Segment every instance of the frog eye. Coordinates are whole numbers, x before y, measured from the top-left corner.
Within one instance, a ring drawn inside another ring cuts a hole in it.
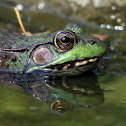
[[[50,49],[46,47],[42,46],[41,46],[37,48],[36,49],[33,54],[33,60],[37,65],[41,65],[46,63],[50,61],[52,58],[52,54]]]
[[[74,33],[70,31],[61,31],[59,32],[58,32],[54,38],[54,43],[56,47],[62,50],[68,50],[73,48],[77,42],[76,41],[76,37]]]
[[[59,102],[60,101],[56,101],[52,103],[50,107],[51,111],[57,113],[58,114],[62,114],[67,112],[70,111],[71,107],[70,106],[67,102],[63,101]]]

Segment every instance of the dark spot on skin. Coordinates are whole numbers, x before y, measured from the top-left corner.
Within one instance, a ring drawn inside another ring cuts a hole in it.
[[[48,32],[47,37],[50,37],[51,33],[49,33]]]
[[[4,55],[3,58],[7,58],[8,56],[9,55]]]
[[[28,42],[27,38],[25,41],[26,42]]]
[[[25,37],[20,37],[21,40],[25,39],[23,38]]]
[[[10,60],[14,62],[17,61],[16,57],[14,57]]]
[[[9,33],[12,33],[12,30],[8,30]]]

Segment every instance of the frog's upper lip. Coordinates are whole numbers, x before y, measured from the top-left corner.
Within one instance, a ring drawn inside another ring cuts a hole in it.
[[[92,63],[97,62],[99,61],[100,57],[93,57],[91,58],[77,59],[73,61],[66,62],[61,64],[51,65],[46,67],[45,69],[52,69],[57,71],[58,70],[63,70],[72,69],[72,68],[84,66]]]
[[[46,75],[50,75],[53,73],[51,72],[59,71],[63,70],[64,71],[72,70],[74,67],[74,69],[88,65],[98,62],[102,56],[98,56],[100,57],[96,57],[88,58],[80,59],[78,58],[72,61],[61,63],[63,64],[58,64],[47,66],[43,68],[37,68],[31,71],[30,70],[26,72],[30,73],[39,74]]]

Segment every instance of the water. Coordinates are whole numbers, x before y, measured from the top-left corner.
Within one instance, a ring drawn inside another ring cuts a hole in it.
[[[25,126],[26,125],[60,125],[64,124],[64,119],[66,125],[116,125],[125,124],[125,83],[126,80],[125,77],[119,77],[112,75],[108,74],[103,76],[98,76],[95,74],[89,73],[84,75],[84,74],[77,77],[70,77],[54,79],[52,78],[46,78],[46,84],[42,77],[36,79],[36,78],[29,76],[25,79],[20,79],[26,77],[25,75],[16,76],[16,80],[12,78],[16,75],[7,75],[14,80],[13,82],[7,79],[4,74],[2,80],[10,85],[5,84],[1,83],[1,96],[0,94],[1,102],[1,108],[0,113],[1,111],[0,119],[5,121],[1,121],[1,126],[6,125],[11,125],[9,124],[20,126],[21,124]],[[17,84],[24,88],[25,92],[20,88],[19,88],[13,84]],[[56,106],[56,102],[60,102],[60,106]]]
[[[88,33],[108,34],[108,38],[104,40],[108,46],[108,51],[99,64],[98,71],[92,73],[88,73],[84,74],[74,77],[65,77],[57,78],[39,77],[28,75],[6,74],[1,74],[0,77],[1,81],[0,88],[0,126],[9,126],[13,125],[18,126],[38,126],[42,125],[47,126],[53,125],[60,126],[58,125],[79,126],[89,126],[93,125],[100,126],[125,126],[126,124],[125,117],[126,119],[126,60],[125,52],[126,48],[126,43],[125,30],[115,30],[92,27],[92,25],[83,26],[86,27],[87,34]],[[52,14],[46,13],[40,11],[32,11],[27,8],[21,12],[23,19],[24,24],[27,30],[33,32],[32,33],[45,31],[51,28],[55,31],[63,28],[67,23],[71,22],[75,22],[82,23],[82,19],[77,21],[70,19],[65,16],[57,16]],[[15,14],[11,8],[13,4],[7,1],[8,2],[2,2],[0,17],[0,26],[2,27],[20,32],[21,31],[19,27],[16,19]],[[120,22],[113,23],[113,18],[111,22],[109,18],[108,23],[115,27],[117,24],[121,26]],[[125,22],[124,14],[126,12],[122,11],[122,15],[115,15],[120,17]],[[94,18],[94,22],[96,21],[96,25],[100,25],[103,20],[97,22]],[[32,16],[28,16],[32,13]],[[50,24],[50,19],[52,20]],[[11,18],[7,17],[11,16]]]
[[[67,125],[117,125],[121,126],[126,124],[125,119],[126,115],[125,114],[125,81],[125,77],[114,77],[111,75],[106,75],[104,78],[103,76],[98,79],[96,75],[93,74],[89,75],[90,74],[83,76],[87,78],[80,78],[79,76],[79,80],[74,81],[73,85],[69,85],[67,80],[67,86],[60,84],[61,80],[57,80],[55,83],[59,83],[58,88],[56,84],[48,82],[48,84],[43,82],[42,78],[38,79],[37,82],[32,83],[32,81],[26,83],[24,80],[20,85],[25,86],[26,92],[16,87],[11,85],[1,84],[1,96],[0,94],[1,101],[1,105],[0,103],[1,108],[0,112],[1,126],[8,125],[17,125],[15,126],[26,125],[64,125],[64,123]],[[65,102],[67,112],[64,112],[64,114],[60,114],[64,111],[64,109],[59,111],[55,109],[55,105],[52,113],[51,103],[56,103],[56,101],[61,103],[63,106],[63,102]],[[71,106],[72,107],[67,107],[67,101]],[[77,82],[81,82],[80,86]],[[31,97],[32,94],[35,98]],[[45,104],[41,103],[42,100]],[[71,81],[73,79],[67,79]],[[80,80],[85,79],[85,81]],[[52,85],[51,87],[48,85]],[[90,76],[92,79],[91,81]],[[5,81],[8,83],[10,82]],[[27,94],[30,93],[31,95]],[[69,86],[69,91],[68,89]]]

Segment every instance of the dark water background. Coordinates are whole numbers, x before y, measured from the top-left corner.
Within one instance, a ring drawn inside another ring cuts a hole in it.
[[[37,0],[39,1],[29,0],[26,1],[22,0],[5,0],[7,1],[0,0],[0,27],[1,27],[19,32],[21,31],[14,12],[12,7],[15,6],[19,7],[22,20],[26,30],[32,33],[39,33],[47,31],[55,31],[64,28],[67,23],[74,22],[81,24],[85,27],[87,33],[92,34],[107,34],[108,38],[104,40],[108,46],[108,51],[106,55],[102,60],[99,65],[99,72],[95,75],[89,74],[80,76],[75,80],[72,78],[60,78],[52,79],[52,83],[49,77],[49,81],[45,82],[42,77],[36,79],[36,77],[30,80],[31,77],[18,76],[15,80],[12,75],[1,75],[0,94],[0,126],[12,126],[10,125],[19,126],[41,126],[39,125],[48,126],[52,125],[59,126],[65,125],[72,126],[90,126],[94,125],[99,126],[126,126],[126,58],[126,26],[125,28],[126,16],[125,18],[126,12],[125,5],[114,3],[104,6],[97,6],[96,8],[92,2],[84,7],[79,5],[74,2],[73,3],[66,0],[63,2],[59,2],[56,0],[52,1],[48,0]],[[55,105],[58,101],[61,105],[57,110]],[[63,112],[68,111],[67,113],[58,115],[57,111]],[[106,67],[104,69],[102,64]],[[23,91],[21,88],[18,87],[23,87]]]

